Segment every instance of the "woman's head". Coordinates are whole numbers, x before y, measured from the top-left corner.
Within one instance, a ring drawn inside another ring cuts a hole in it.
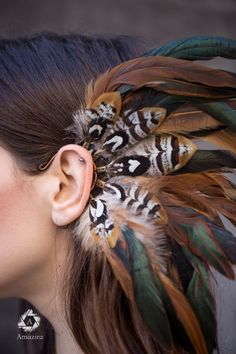
[[[127,321],[129,309],[127,301],[106,260],[83,250],[80,244],[81,240],[74,242],[72,235],[73,227],[82,213],[87,203],[92,182],[93,167],[91,155],[85,148],[74,144],[74,138],[64,130],[73,122],[72,113],[84,104],[85,87],[91,79],[120,62],[141,54],[146,47],[143,41],[123,36],[114,39],[73,35],[61,38],[53,35],[39,35],[31,38],[8,41],[2,39],[0,46],[0,156],[1,165],[0,194],[1,245],[0,254],[2,272],[0,278],[0,297],[16,296],[31,300],[41,287],[47,289],[51,278],[47,273],[50,268],[56,282],[57,277],[56,272],[65,266],[69,251],[71,258],[67,269],[63,269],[68,283],[65,296],[66,307],[73,331],[85,352],[98,352],[98,346],[102,352],[113,353],[123,347],[123,352],[136,351],[143,346],[139,342],[137,330]],[[117,334],[108,326],[109,315],[114,322],[119,319]],[[56,156],[47,170],[40,172],[38,167],[51,159],[56,153]],[[125,333],[130,327],[134,340],[127,340]],[[58,259],[55,270],[52,258],[55,254]],[[102,334],[97,331],[102,325],[106,333]],[[103,314],[103,306],[107,306],[111,309]],[[93,305],[88,299],[93,296]],[[94,323],[98,326],[95,332]]]

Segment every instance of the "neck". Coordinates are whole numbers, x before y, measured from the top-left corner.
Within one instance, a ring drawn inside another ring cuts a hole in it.
[[[32,299],[31,302],[38,310],[42,315],[48,319],[53,327],[55,334],[55,340],[56,354],[83,354],[83,353],[70,330],[69,326],[65,318],[65,314],[63,310],[63,302],[60,296],[55,294],[52,298],[52,296],[48,297],[49,301],[47,300],[43,302],[40,300]]]
[[[71,332],[65,317],[64,304],[64,297],[62,289],[64,288],[63,270],[68,270],[68,243],[69,237],[65,234],[57,236],[57,239],[55,248],[52,253],[54,255],[44,267],[40,267],[39,273],[36,272],[33,277],[23,289],[27,289],[27,294],[20,295],[25,299],[31,303],[51,324],[54,328],[55,336],[56,354],[83,354],[83,353]]]

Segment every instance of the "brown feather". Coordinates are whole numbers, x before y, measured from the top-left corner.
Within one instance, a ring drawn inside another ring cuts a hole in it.
[[[232,153],[236,155],[236,132],[233,131],[228,128],[226,128],[226,129],[218,131],[215,132],[206,136],[201,137],[200,140],[202,140],[213,144],[222,148],[223,149],[231,151]]]
[[[159,80],[147,81],[135,87],[138,89],[144,86],[155,89],[159,91],[167,93],[171,95],[191,97],[197,97],[215,99],[219,99],[224,98],[231,97],[235,96],[235,92],[232,90],[221,89],[209,87],[195,83],[191,83],[178,80],[162,78],[160,77],[164,74],[159,74]]]
[[[236,204],[235,200],[228,199],[230,195],[234,196],[235,194],[234,186],[229,183],[227,177],[223,175],[223,172],[214,172],[202,173],[186,173],[185,175],[163,176],[152,178],[138,177],[139,181],[143,186],[149,189],[151,193],[156,194],[164,207],[167,208],[175,205],[178,206],[189,207],[204,215],[213,221],[219,224],[220,220],[218,214],[220,213],[230,220],[236,226]],[[232,173],[235,171],[230,169],[228,170]]]
[[[132,284],[132,280],[130,274],[127,270],[126,268],[121,260],[112,249],[108,247],[104,247],[104,251],[109,262],[115,275],[119,282],[122,288],[126,295],[132,303],[135,303]],[[124,241],[120,232],[119,238],[119,242],[120,242]]]
[[[203,130],[205,131],[209,130],[209,134],[204,135],[196,138],[200,141],[202,140],[219,147],[225,150],[229,150],[234,154],[236,154],[236,133],[228,128],[217,131],[210,131],[218,128],[222,126],[220,122],[216,120],[208,114],[198,109],[194,108],[193,104],[186,103],[166,117],[162,122],[162,124],[155,129],[154,132],[159,134],[170,133],[179,133],[186,134]],[[236,99],[224,101],[231,107],[236,111]]]
[[[160,126],[155,129],[155,132],[159,134],[168,133],[187,133],[201,130],[210,129],[215,129],[219,127],[220,123],[216,120],[206,113],[200,110],[195,108],[190,104],[184,104],[178,109],[170,114],[165,118]]]
[[[119,86],[123,84],[136,86],[143,85],[145,82],[150,81],[164,79],[171,79],[182,80],[198,84],[222,88],[236,88],[236,77],[232,74],[211,68],[185,60],[159,56],[157,57],[144,57],[132,59],[120,64],[101,75],[95,80],[91,81],[86,90],[86,100],[87,106],[91,106],[95,99],[105,92],[116,91]]]
[[[219,184],[220,184],[223,189],[226,196],[230,199],[236,201],[236,185],[228,179],[218,173],[217,173],[212,172],[208,174],[209,177],[213,179]]]

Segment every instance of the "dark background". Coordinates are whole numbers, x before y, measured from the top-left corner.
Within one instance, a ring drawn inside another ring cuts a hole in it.
[[[224,36],[236,39],[236,0],[178,0],[124,0],[112,1],[104,0],[100,1],[92,0],[81,1],[77,0],[50,0],[32,1],[17,0],[13,1],[0,1],[0,37],[7,38],[13,38],[41,31],[52,31],[63,34],[70,32],[77,32],[85,34],[128,34],[142,37],[150,41],[150,45],[159,45],[170,40],[193,35],[215,35]],[[220,334],[222,345],[221,354],[236,354],[236,306],[232,305],[236,303],[236,291],[229,282],[220,277],[218,301],[220,308],[219,313],[224,319],[220,326]],[[22,354],[20,342],[15,339],[18,333],[17,324],[19,317],[19,302],[15,299],[0,300],[0,354]],[[216,67],[223,64],[225,68],[236,71],[236,64],[230,61],[216,59],[211,64]]]

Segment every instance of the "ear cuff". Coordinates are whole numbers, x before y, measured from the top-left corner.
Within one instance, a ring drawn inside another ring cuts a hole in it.
[[[38,168],[38,170],[43,171],[47,169],[50,165],[54,159],[56,155],[56,153],[48,162],[40,164]],[[85,163],[85,159],[81,157],[79,157],[79,161],[83,163]]]

